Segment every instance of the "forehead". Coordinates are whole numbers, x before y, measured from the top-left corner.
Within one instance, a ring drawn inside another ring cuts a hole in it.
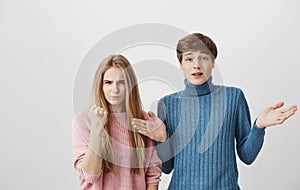
[[[188,51],[183,53],[183,56],[202,56],[209,55],[209,52],[203,51],[197,50],[199,51]]]
[[[123,80],[124,78],[123,70],[117,67],[110,67],[109,69],[105,71],[104,76],[103,75],[104,80]]]

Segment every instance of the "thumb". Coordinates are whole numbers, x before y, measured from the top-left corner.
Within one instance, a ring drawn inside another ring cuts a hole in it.
[[[149,111],[148,113],[149,117],[152,117],[150,118],[155,117],[155,114],[151,111]]]
[[[272,109],[277,109],[283,106],[284,104],[284,102],[280,102],[272,106]]]

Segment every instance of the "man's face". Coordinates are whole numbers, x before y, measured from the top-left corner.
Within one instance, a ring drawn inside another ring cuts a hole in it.
[[[210,77],[212,72],[212,70],[214,67],[214,63],[211,56],[207,53],[206,53],[199,51],[187,51],[189,52],[184,52],[182,56],[182,61],[180,65],[180,69],[183,71],[184,75],[188,82],[194,85],[201,85],[207,81]]]

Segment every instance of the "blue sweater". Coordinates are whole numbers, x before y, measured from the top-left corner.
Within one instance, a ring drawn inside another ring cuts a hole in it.
[[[168,190],[239,190],[238,179],[238,171],[236,161],[236,153],[243,162],[247,164],[251,164],[257,156],[262,146],[264,138],[265,130],[257,127],[255,123],[251,129],[251,123],[249,109],[243,93],[240,89],[232,87],[218,86],[212,84],[212,77],[207,82],[199,86],[192,85],[185,80],[185,90],[163,97],[158,103],[158,117],[166,124],[168,138],[165,143],[158,143],[157,148],[160,158],[164,162],[162,169],[164,173],[169,173],[174,169],[172,177]]]

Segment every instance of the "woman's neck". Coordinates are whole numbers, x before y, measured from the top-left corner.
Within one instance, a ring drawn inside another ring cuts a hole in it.
[[[127,111],[126,110],[125,105],[110,105],[109,108],[110,113],[119,113]]]

